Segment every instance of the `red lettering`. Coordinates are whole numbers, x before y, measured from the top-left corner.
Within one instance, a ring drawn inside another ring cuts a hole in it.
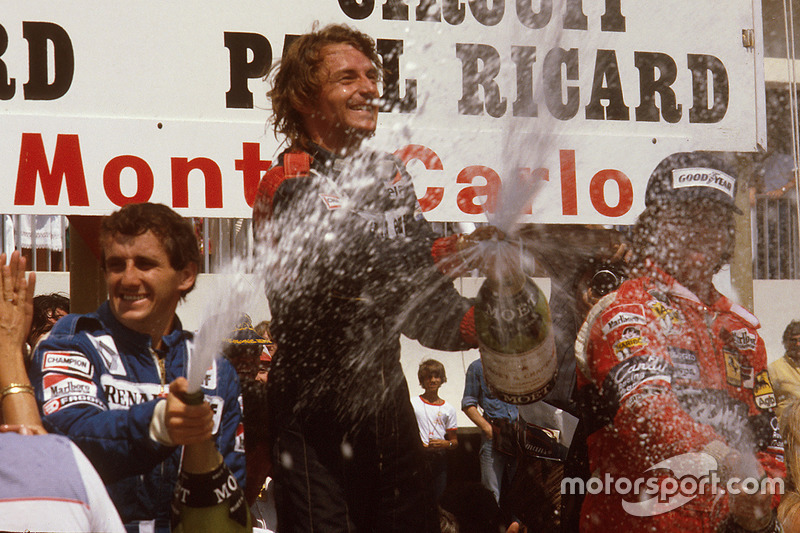
[[[630,209],[633,203],[633,190],[631,182],[627,176],[619,170],[609,169],[604,169],[595,174],[591,180],[590,185],[590,197],[593,205],[597,212],[605,216],[612,217],[618,217],[627,213]],[[616,206],[609,206],[605,197],[605,183],[610,180],[616,181],[619,191],[619,201]]]
[[[561,177],[562,215],[577,215],[577,194],[576,175],[575,154],[575,150],[559,150]]]
[[[66,183],[68,197],[70,206],[88,206],[89,202],[78,135],[58,135],[51,169],[48,163],[41,134],[23,133],[21,141],[19,167],[15,195],[15,205],[35,205],[36,176],[40,176],[45,205],[58,205],[62,182]]]
[[[536,181],[549,181],[549,169],[543,168],[537,168],[532,171],[528,168],[518,168],[518,179],[526,183],[524,190],[529,191],[532,193],[536,190]],[[532,214],[532,206],[530,201],[526,209],[525,214]],[[532,197],[528,199],[532,201]]]
[[[432,150],[422,145],[410,144],[394,152],[394,155],[401,159],[406,166],[411,160],[419,160],[427,170],[443,170],[443,165],[438,155]],[[428,187],[424,196],[419,199],[421,210],[424,212],[430,211],[440,205],[444,195],[444,187]]]
[[[103,174],[103,183],[106,195],[111,202],[118,206],[123,206],[130,203],[140,203],[150,201],[154,188],[154,178],[153,173],[147,162],[138,157],[130,155],[122,155],[114,158],[105,166]],[[120,179],[123,168],[132,168],[136,174],[137,185],[136,192],[131,196],[126,196],[122,193]]]
[[[243,188],[246,202],[251,207],[253,207],[258,186],[262,173],[268,170],[271,165],[271,160],[264,160],[260,159],[260,144],[244,142],[242,146],[243,150],[243,158],[235,160],[235,169],[243,173]]]
[[[193,170],[199,170],[203,173],[205,180],[205,196],[207,208],[222,208],[222,179],[221,172],[217,164],[211,159],[202,157],[189,160],[185,158],[171,158],[173,207],[178,208],[185,208],[189,207],[188,182],[188,175]]]
[[[467,214],[493,213],[496,208],[498,195],[501,187],[501,180],[498,174],[492,169],[486,166],[474,165],[466,168],[461,171],[457,177],[456,182],[471,184],[476,177],[483,177],[487,183],[483,186],[466,187],[459,192],[457,198],[457,204],[461,211]],[[486,200],[481,204],[476,202],[477,196],[486,196]]]

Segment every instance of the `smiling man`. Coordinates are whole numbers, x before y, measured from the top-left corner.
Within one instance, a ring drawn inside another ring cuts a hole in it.
[[[287,138],[288,148],[262,179],[254,208],[254,221],[263,250],[273,333],[278,349],[273,358],[268,386],[279,531],[283,532],[438,532],[436,504],[424,464],[424,452],[400,360],[400,333],[432,348],[450,351],[476,347],[470,302],[456,293],[451,280],[436,270],[434,253],[436,238],[422,215],[410,177],[399,159],[361,146],[374,132],[378,121],[380,60],[371,37],[343,25],[331,25],[301,36],[285,51],[270,91],[275,132]]]
[[[102,220],[100,242],[108,299],[93,314],[64,316],[36,348],[30,373],[47,430],[66,435],[76,443],[97,469],[129,532],[170,532],[170,505],[178,476],[183,446],[207,443],[212,437],[227,466],[242,486],[244,482],[244,451],[234,443],[241,416],[238,400],[239,388],[234,369],[226,360],[217,360],[207,374],[203,387],[207,402],[201,405],[185,405],[173,391],[184,390],[186,370],[192,347],[192,334],[183,330],[175,311],[180,300],[194,287],[200,258],[197,241],[191,224],[165,205],[145,203],[128,205]]]

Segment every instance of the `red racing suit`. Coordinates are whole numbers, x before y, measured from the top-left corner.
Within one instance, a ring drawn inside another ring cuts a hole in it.
[[[756,317],[721,294],[712,306],[705,306],[695,295],[662,271],[653,268],[650,275],[628,281],[593,308],[577,341],[578,385],[591,426],[588,447],[592,477],[601,480],[587,491],[581,514],[581,531],[690,531],[715,532],[729,517],[728,494],[712,494],[709,483],[702,494],[687,483],[685,493],[670,495],[666,479],[681,481],[689,473],[698,479],[714,470],[720,475],[719,487],[724,489],[728,473],[716,470],[724,456],[737,449],[745,460],[754,457],[771,479],[785,477],[782,442],[772,410],[776,403],[768,376],[764,343],[757,331],[760,325]],[[643,482],[637,496],[627,482],[616,482],[619,478],[652,480],[651,493]],[[658,487],[663,487],[661,502],[656,506]],[[660,475],[661,468],[672,471],[669,475]],[[688,462],[702,456],[706,462]],[[750,471],[758,471],[753,460]],[[709,455],[685,455],[701,452]],[[777,507],[778,495],[772,499]]]

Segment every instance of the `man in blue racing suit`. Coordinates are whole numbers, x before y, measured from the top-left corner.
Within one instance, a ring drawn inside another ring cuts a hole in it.
[[[129,532],[169,532],[170,504],[180,468],[182,445],[195,444],[213,423],[213,439],[228,468],[244,487],[245,465],[242,441],[236,438],[241,419],[238,378],[231,364],[220,357],[206,373],[202,389],[207,403],[192,407],[176,400],[166,401],[171,383],[186,375],[193,346],[193,334],[183,330],[175,311],[180,300],[193,288],[199,264],[199,250],[192,226],[168,207],[158,204],[129,204],[103,220],[100,236],[101,258],[109,298],[93,314],[65,316],[36,347],[30,372],[46,430],[67,435],[87,456],[100,475]]]

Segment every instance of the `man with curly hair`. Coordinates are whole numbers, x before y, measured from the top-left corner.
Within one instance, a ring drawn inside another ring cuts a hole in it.
[[[410,396],[399,360],[401,333],[431,348],[454,351],[477,346],[471,303],[457,293],[450,279],[436,269],[436,257],[456,250],[466,239],[437,240],[421,213],[410,177],[401,162],[388,154],[364,149],[361,144],[374,133],[378,119],[381,62],[371,37],[343,25],[331,25],[300,36],[285,52],[269,95],[273,107],[275,132],[286,137],[289,147],[262,179],[254,208],[254,223],[265,260],[270,261],[267,290],[272,317],[271,330],[278,348],[273,361],[268,384],[279,529],[283,532],[354,531],[423,532],[438,531],[437,515]]]

